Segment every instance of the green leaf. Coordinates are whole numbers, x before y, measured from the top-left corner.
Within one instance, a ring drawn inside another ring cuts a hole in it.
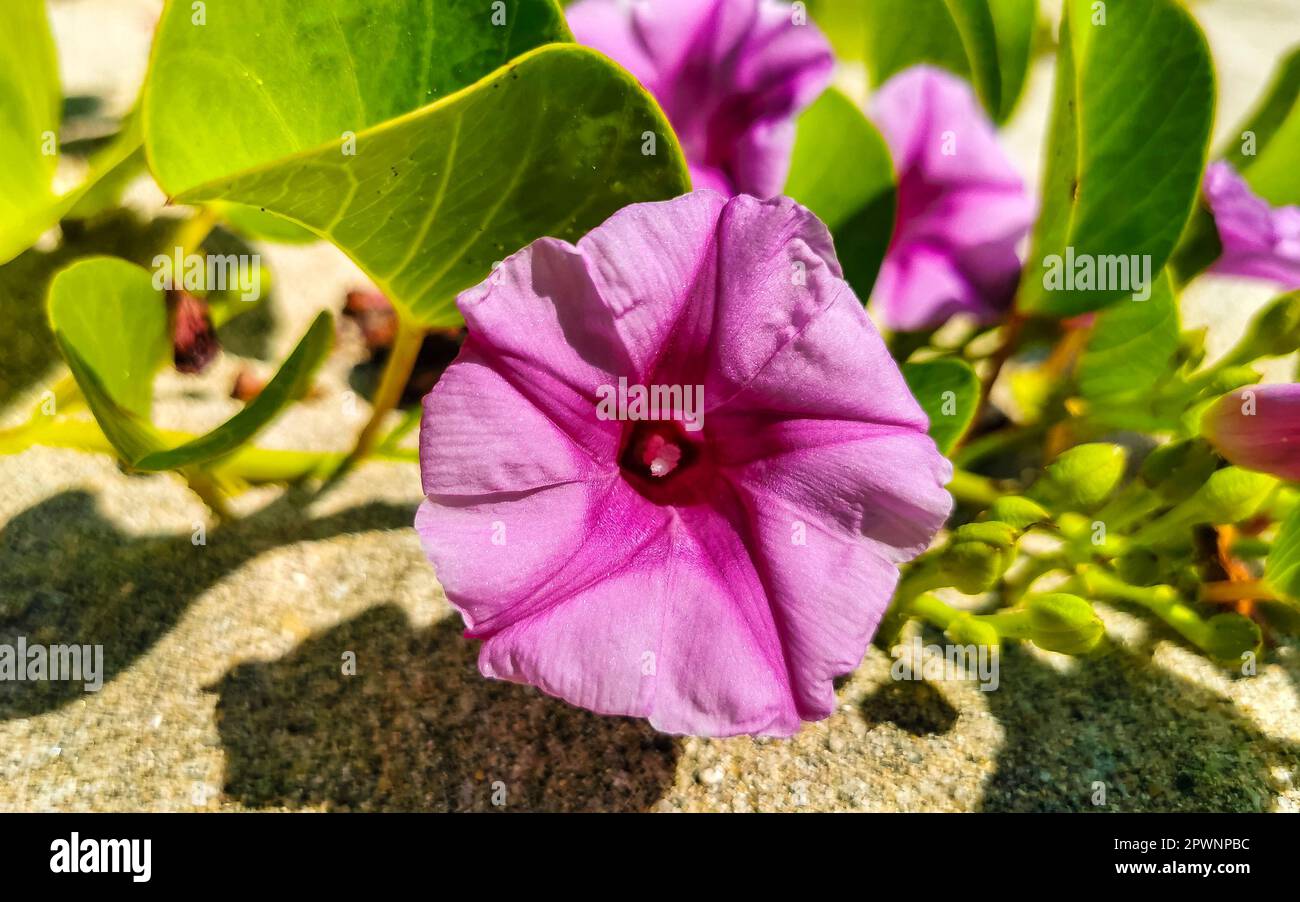
[[[42,0],[6,0],[0,4],[0,162],[0,264],[8,262],[29,247],[46,231],[72,210],[81,198],[98,182],[130,158],[142,140],[133,116],[127,120],[120,134],[89,161],[89,175],[79,186],[59,196],[52,185],[57,165],[62,99],[56,52]]]
[[[1118,403],[1152,393],[1173,370],[1173,361],[1179,347],[1180,327],[1176,302],[1168,273],[1161,273],[1154,282],[1150,298],[1146,301],[1124,300],[1099,314],[1078,368],[1079,391],[1083,398],[1095,403]]]
[[[968,428],[976,412],[980,398],[980,385],[978,377],[968,364],[958,358],[939,358],[928,361],[904,364],[901,368],[909,387],[929,419],[929,432],[942,454],[948,454]]]
[[[233,452],[270,422],[286,405],[301,396],[332,343],[333,323],[329,313],[320,314],[292,353],[255,400],[213,431],[171,449],[149,420],[154,372],[170,352],[165,293],[153,287],[153,276],[143,268],[116,258],[97,257],[80,261],[60,272],[51,283],[48,306],[54,335],[78,385],[102,431],[125,462],[138,470],[177,469],[206,462]]]
[[[61,112],[61,96],[55,48],[47,20],[44,0],[10,0],[0,4],[0,159],[5,162],[0,168],[0,262],[6,262],[27,246],[33,218],[54,201],[52,184],[58,156],[42,153],[51,137],[58,134]]]
[[[176,469],[209,461],[233,452],[269,423],[285,406],[302,396],[310,386],[310,380],[332,345],[333,321],[330,313],[322,312],[276,374],[251,403],[220,426],[205,435],[169,450],[153,452],[133,461],[136,469],[150,471]]]
[[[1001,104],[1001,74],[998,66],[997,43],[997,34],[988,0],[945,0],[945,5],[958,33],[966,54],[971,80],[981,100],[990,112],[996,114]]]
[[[501,8],[506,24],[495,25],[493,4],[450,0],[317,0],[307,3],[226,0],[210,5],[199,24],[188,3],[169,3],[158,26],[144,97],[146,141],[153,169],[164,189],[174,193],[332,142],[337,146],[347,132],[357,133],[438,101],[480,79],[519,54],[551,41],[572,40],[560,9],[548,0],[507,0]]]
[[[1065,316],[1102,308],[1132,292],[1126,287],[1048,290],[1044,280],[1071,247],[1077,257],[1148,256],[1152,274],[1163,269],[1191,213],[1199,188],[1213,115],[1215,87],[1208,47],[1198,26],[1179,0],[1111,0],[1104,7],[1105,24],[1093,24],[1093,5],[1082,0],[1067,0],[1057,64],[1055,93],[1042,192],[1042,209],[1021,283],[1019,306],[1026,312]]]
[[[833,87],[825,92],[799,117],[790,173],[784,192],[814,212],[832,230],[840,263],[860,300],[866,303],[891,239],[896,201],[895,178],[888,148],[877,130],[851,100]]]
[[[1300,602],[1300,507],[1297,507],[1282,525],[1274,542],[1265,566],[1265,579],[1274,590],[1295,602]]]
[[[303,244],[317,241],[318,237],[308,230],[286,219],[250,206],[232,203],[214,203],[224,223],[241,236],[250,240],[256,240],[286,244]]]
[[[151,407],[153,377],[171,349],[164,293],[154,288],[148,271],[122,260],[108,257],[92,257],[76,262],[56,275],[49,288],[47,308],[52,331],[77,351],[79,360],[94,373],[107,397],[124,410],[148,419]]]
[[[969,79],[990,115],[999,123],[1008,119],[1022,91],[1030,61],[1037,11],[1036,0],[820,0],[811,4],[813,18],[828,36],[840,58],[865,62],[873,85],[879,85],[898,72],[922,62],[938,66]]]
[[[1295,161],[1300,158],[1300,45],[1281,61],[1272,81],[1257,106],[1233,135],[1222,156],[1238,169],[1257,193],[1275,205],[1300,204],[1300,172]],[[1246,132],[1253,135],[1254,155],[1245,155],[1244,150]]]
[[[971,78],[971,69],[962,36],[949,10],[946,0],[858,0],[863,15],[863,32],[867,42],[864,58],[872,84],[878,86],[900,71],[920,63],[927,63],[941,67],[961,76]]]
[[[997,107],[993,114],[995,121],[1001,123],[1010,118],[1023,92],[1032,60],[1038,16],[1037,0],[988,0],[996,34],[998,64],[1001,90]]]
[[[432,327],[458,324],[454,296],[485,278],[493,263],[542,235],[575,239],[628,203],[673,197],[690,189],[677,141],[656,103],[630,75],[594,51],[566,42],[570,35],[553,0],[514,0],[505,4],[506,25],[494,25],[495,5],[449,0],[334,0],[297,4],[267,4],[259,0],[232,0],[209,10],[207,26],[192,26],[188,5],[174,4],[163,14],[145,94],[145,141],[156,176],[165,189],[182,202],[231,201],[265,209],[332,241],[356,261],[407,316]],[[205,110],[203,117],[173,116],[175,110]]]
[[[128,463],[161,449],[164,445],[161,436],[148,421],[118,403],[97,373],[65,335],[56,331],[55,338],[80,390],[103,433],[122,458]]]

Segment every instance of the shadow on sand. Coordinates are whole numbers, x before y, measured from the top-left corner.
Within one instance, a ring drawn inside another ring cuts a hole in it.
[[[631,811],[647,809],[665,793],[674,781],[677,743],[641,721],[596,715],[553,699],[529,687],[483,679],[474,666],[478,643],[463,639],[459,616],[442,620],[427,628],[414,629],[396,606],[381,606],[308,640],[283,659],[239,665],[209,690],[218,693],[218,727],[227,758],[224,793],[247,806],[362,810],[515,811]],[[346,652],[355,653],[356,675],[343,675]]]

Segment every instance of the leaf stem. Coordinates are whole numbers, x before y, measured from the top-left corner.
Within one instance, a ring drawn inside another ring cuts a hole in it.
[[[190,489],[204,502],[218,520],[227,521],[234,519],[233,514],[228,505],[226,497],[217,482],[207,474],[197,468],[192,467],[181,471],[181,475],[185,480]]]
[[[182,256],[187,256],[192,253],[197,254],[208,236],[218,223],[217,212],[210,206],[203,206],[192,217],[182,222],[173,234],[173,240],[176,246],[181,248]]]
[[[385,419],[388,413],[396,407],[413,371],[425,334],[425,328],[399,315],[396,335],[379,384],[373,399],[371,416],[359,435],[354,448],[330,477],[331,483],[340,478],[375,449]]]

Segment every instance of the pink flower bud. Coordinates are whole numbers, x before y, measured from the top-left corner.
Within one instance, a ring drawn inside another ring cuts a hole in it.
[[[1287,480],[1300,480],[1300,384],[1271,384],[1246,387],[1223,396],[1206,411],[1202,421],[1202,434],[1226,459],[1239,466],[1271,474]]]

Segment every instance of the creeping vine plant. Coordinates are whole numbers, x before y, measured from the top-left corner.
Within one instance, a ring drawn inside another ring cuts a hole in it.
[[[51,228],[101,214],[122,182],[147,170],[172,203],[189,211],[157,252],[202,253],[215,226],[256,241],[328,240],[357,264],[394,304],[398,326],[371,412],[348,454],[267,449],[252,444],[259,431],[305,394],[332,345],[332,316],[322,311],[254,400],[206,435],[177,435],[150,421],[154,377],[173,352],[168,295],[149,270],[123,259],[92,255],[69,264],[47,286],[48,322],[67,367],[26,422],[0,433],[0,453],[51,444],[114,455],[128,471],[175,471],[222,517],[229,499],[254,484],[333,480],[366,457],[411,460],[399,442],[412,420],[390,423],[428,330],[460,327],[456,295],[484,280],[501,260],[543,235],[575,241],[626,205],[672,198],[692,190],[682,146],[656,100],[619,64],[574,41],[558,1],[363,0],[167,2],[138,105],[69,191],[53,189],[59,158],[37,136],[57,135],[63,100],[43,0],[6,0],[0,17],[0,262],[14,260]],[[1300,606],[1300,509],[1294,484],[1250,469],[1202,433],[1202,414],[1228,392],[1248,403],[1260,359],[1288,356],[1300,346],[1300,292],[1278,297],[1230,352],[1207,364],[1203,334],[1180,328],[1179,290],[1217,258],[1222,244],[1199,193],[1208,160],[1228,159],[1257,194],[1275,206],[1300,205],[1300,55],[1292,55],[1239,133],[1252,136],[1249,155],[1234,145],[1209,153],[1216,84],[1208,47],[1193,17],[1178,0],[1112,0],[1105,27],[1095,27],[1092,3],[1065,2],[1039,207],[1014,307],[999,324],[890,335],[890,347],[930,422],[930,436],[957,467],[949,489],[959,504],[946,537],[905,569],[877,642],[888,645],[911,618],[980,645],[1021,639],[1062,654],[1087,654],[1106,640],[1094,601],[1142,609],[1213,660],[1239,667],[1259,652],[1264,631]],[[915,64],[935,64],[967,79],[994,123],[1012,115],[1042,35],[1035,1],[827,0],[807,4],[843,59],[863,61],[874,85]],[[900,184],[886,141],[852,98],[832,87],[800,115],[786,191],[830,228],[848,283],[866,301],[891,245]],[[1121,288],[1052,290],[1046,261],[1064,256],[1147,258],[1153,282],[1144,300]],[[238,297],[198,284],[217,329],[245,306]],[[949,589],[986,598],[977,606],[954,606]]]

